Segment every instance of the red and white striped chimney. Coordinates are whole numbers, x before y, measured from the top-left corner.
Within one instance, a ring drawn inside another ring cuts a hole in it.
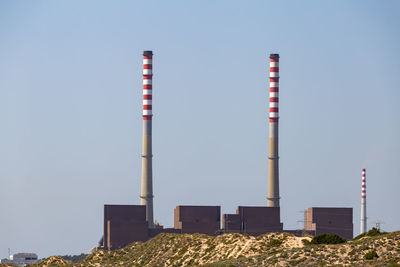
[[[278,145],[279,137],[278,139],[279,105],[279,54],[270,54],[270,60],[269,65],[270,75],[269,80],[270,84],[269,89],[269,161],[268,182],[268,186],[267,207],[279,207],[279,202],[280,198],[279,193],[279,160]]]
[[[143,54],[143,136],[142,159],[142,173],[141,196],[141,205],[146,205],[146,219],[148,222],[149,228],[154,228],[153,209],[153,197],[152,174],[152,112],[152,78],[153,74],[152,67],[152,61],[153,55],[152,51],[144,51]]]
[[[153,76],[152,69],[152,51],[144,51],[143,58],[143,120],[152,120],[152,74]]]
[[[360,230],[360,234],[367,232],[367,222],[366,203],[366,168],[362,169],[362,178],[361,197],[361,213]]]
[[[277,54],[271,54],[270,59],[270,91],[269,96],[270,108],[269,119],[270,123],[273,123],[278,122],[279,118],[279,55]]]

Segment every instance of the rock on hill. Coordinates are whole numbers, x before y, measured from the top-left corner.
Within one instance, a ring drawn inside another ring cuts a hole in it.
[[[267,266],[330,265],[377,266],[400,266],[400,231],[373,237],[367,236],[341,244],[333,245],[309,245],[310,237],[297,237],[284,233],[272,233],[256,237],[238,234],[226,234],[214,237],[198,234],[161,234],[146,242],[136,242],[120,250],[110,251],[99,250],[82,261],[75,263],[69,263],[59,258],[51,257],[44,262],[34,265],[35,267],[44,266],[217,266]]]

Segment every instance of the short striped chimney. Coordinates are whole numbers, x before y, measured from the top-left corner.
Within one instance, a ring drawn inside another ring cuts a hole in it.
[[[367,232],[367,222],[366,203],[366,168],[362,169],[362,178],[361,197],[361,211],[360,230],[360,234]]]
[[[279,193],[279,161],[278,144],[279,108],[279,54],[270,54],[270,61],[269,65],[270,69],[269,83],[270,87],[269,92],[269,163],[268,180],[268,184],[267,207],[278,207],[280,206],[279,202],[280,198]]]
[[[143,54],[143,131],[142,164],[142,175],[141,194],[140,196],[141,200],[140,204],[146,206],[146,219],[148,222],[149,228],[154,228],[153,209],[153,197],[152,174],[152,104],[152,59],[153,55],[152,51],[144,51]]]

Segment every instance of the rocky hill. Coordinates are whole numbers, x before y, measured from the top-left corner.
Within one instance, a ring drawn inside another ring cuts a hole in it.
[[[226,234],[214,237],[198,234],[161,234],[146,242],[136,242],[120,250],[110,251],[99,250],[78,263],[70,263],[59,257],[51,257],[40,263],[32,265],[36,267],[43,266],[217,266],[295,266],[304,265],[308,266],[319,265],[385,266],[400,266],[400,231],[376,236],[367,236],[340,244],[330,245],[324,244],[314,245],[309,243],[312,237],[297,237],[284,233],[271,233],[256,237],[238,234]]]

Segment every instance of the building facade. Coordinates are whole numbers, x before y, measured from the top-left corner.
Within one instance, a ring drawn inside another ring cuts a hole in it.
[[[323,207],[312,207],[307,209],[304,213],[304,229],[307,231],[312,231],[317,235],[326,233],[327,234],[337,234],[343,238],[349,240],[353,238],[353,208]]]

